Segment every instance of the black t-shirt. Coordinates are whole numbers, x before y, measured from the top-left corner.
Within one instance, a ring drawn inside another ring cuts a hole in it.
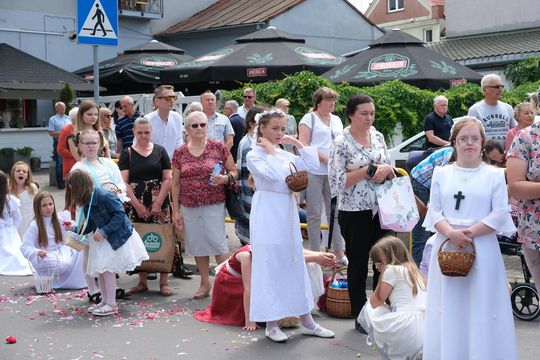
[[[445,114],[445,117],[440,117],[436,112],[432,112],[424,118],[424,131],[433,131],[434,135],[446,141],[448,141],[450,137],[450,132],[453,124],[453,120],[449,115]],[[441,147],[441,145],[437,145],[427,141],[428,147]]]
[[[130,181],[137,182],[151,180],[162,180],[162,170],[171,169],[171,162],[165,149],[161,145],[155,144],[151,153],[146,157],[142,156],[131,147],[131,157],[129,154],[127,149],[123,149],[120,158],[118,165],[120,170],[129,170],[129,177]]]

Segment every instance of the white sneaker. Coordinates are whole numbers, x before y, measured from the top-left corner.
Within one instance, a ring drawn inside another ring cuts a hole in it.
[[[332,338],[336,335],[330,330],[326,329],[321,326],[317,324],[315,328],[315,329],[312,330],[305,327],[301,325],[300,328],[300,332],[305,335],[318,336],[316,337],[327,338]]]
[[[274,328],[270,331],[267,330],[269,329],[265,329],[265,336],[271,339],[272,341],[280,343],[288,340],[288,336],[284,333],[282,332],[280,328],[276,326],[275,328]]]

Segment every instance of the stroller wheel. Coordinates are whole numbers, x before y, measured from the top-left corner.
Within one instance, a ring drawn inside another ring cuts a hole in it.
[[[528,321],[532,321],[540,316],[540,312],[539,295],[534,285],[527,283],[523,283],[514,286],[511,295],[511,303],[514,316],[521,320]]]

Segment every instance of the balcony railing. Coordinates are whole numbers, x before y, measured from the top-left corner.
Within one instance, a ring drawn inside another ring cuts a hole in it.
[[[125,16],[143,18],[157,19],[162,17],[163,11],[163,0],[118,0],[119,14],[121,16]]]

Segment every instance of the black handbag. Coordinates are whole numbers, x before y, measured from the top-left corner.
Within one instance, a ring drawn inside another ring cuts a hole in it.
[[[244,219],[245,215],[242,199],[241,198],[240,187],[235,181],[233,177],[230,173],[226,173],[229,178],[229,183],[225,186],[226,204],[226,208],[229,215],[231,219],[235,220]]]

